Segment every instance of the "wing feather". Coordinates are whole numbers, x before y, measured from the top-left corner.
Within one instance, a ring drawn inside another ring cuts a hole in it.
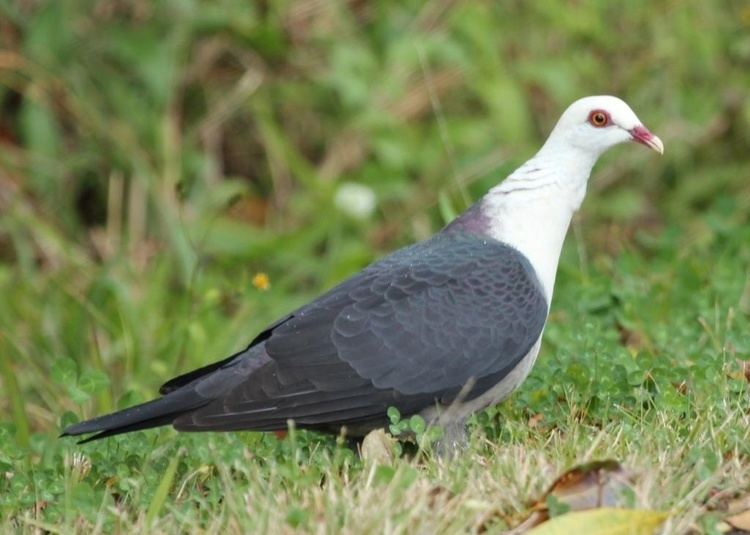
[[[253,372],[219,399],[174,422],[179,429],[265,429],[285,427],[287,419],[294,419],[300,425],[319,426],[382,418],[388,405],[395,405],[407,414],[437,402],[449,402],[469,380],[477,381],[469,397],[480,395],[512,370],[540,337],[547,314],[547,304],[541,286],[530,264],[518,251],[498,241],[450,233],[402,250],[373,265],[272,327],[257,349],[269,363]]]

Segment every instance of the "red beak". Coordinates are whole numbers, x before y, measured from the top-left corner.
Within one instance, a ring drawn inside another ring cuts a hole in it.
[[[664,151],[664,146],[662,141],[643,126],[637,126],[629,131],[633,141],[640,143],[662,154]]]

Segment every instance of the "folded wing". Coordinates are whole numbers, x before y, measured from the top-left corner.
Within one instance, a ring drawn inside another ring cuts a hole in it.
[[[501,242],[458,234],[435,238],[397,252],[375,264],[265,331],[244,355],[191,384],[204,396],[215,400],[177,418],[173,424],[180,430],[283,429],[288,419],[294,419],[299,426],[325,428],[383,419],[388,406],[396,406],[405,414],[416,412],[436,402],[449,403],[470,379],[475,384],[468,397],[476,397],[499,381],[519,363],[540,336],[547,314],[547,302],[533,269],[521,254]]]

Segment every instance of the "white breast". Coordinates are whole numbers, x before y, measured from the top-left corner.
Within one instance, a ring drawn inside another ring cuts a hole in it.
[[[565,168],[565,178],[560,175],[560,167],[550,162],[550,158],[537,156],[527,162],[499,185],[491,190],[482,200],[482,209],[489,221],[489,233],[496,239],[512,246],[527,258],[536,272],[545,291],[548,305],[551,301],[557,268],[562,247],[572,216],[579,207],[585,195],[587,181],[591,167]]]

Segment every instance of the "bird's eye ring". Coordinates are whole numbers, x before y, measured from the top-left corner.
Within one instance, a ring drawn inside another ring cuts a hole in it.
[[[589,115],[588,122],[593,126],[599,128],[606,126],[610,123],[610,119],[609,115],[606,111],[600,110],[593,110]]]

